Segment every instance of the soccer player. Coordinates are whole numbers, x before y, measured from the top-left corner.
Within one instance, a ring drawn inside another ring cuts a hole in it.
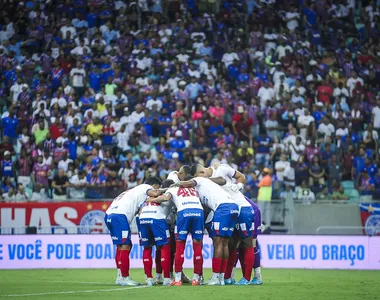
[[[132,286],[140,285],[129,277],[129,268],[130,262],[129,257],[132,246],[130,225],[139,208],[146,200],[147,196],[158,197],[162,192],[158,190],[160,183],[159,179],[153,177],[147,179],[144,184],[142,184],[130,190],[124,192],[114,199],[106,212],[105,219],[105,223],[110,233],[113,244],[117,246],[115,259],[117,268],[117,275],[116,284]]]
[[[203,264],[202,245],[204,226],[204,214],[198,193],[193,187],[186,188],[182,187],[170,187],[165,193],[157,198],[150,200],[156,203],[161,203],[171,200],[177,208],[178,217],[177,215],[175,232],[176,240],[175,267],[175,279],[171,284],[175,286],[182,286],[182,275],[184,259],[184,253],[188,234],[191,233],[193,241],[194,261],[194,274],[192,284],[194,286],[200,285],[200,277],[202,273]],[[163,188],[171,186],[175,182],[172,180],[165,180],[162,185]]]
[[[156,245],[157,249],[161,250],[161,264],[164,275],[163,285],[167,286],[171,284],[171,279],[170,275],[171,263],[170,234],[168,226],[166,222],[166,218],[169,214],[173,205],[171,202],[166,202],[161,204],[151,201],[154,198],[148,198],[145,204],[142,208],[139,217],[139,233],[144,250],[143,251],[143,258],[144,270],[147,277],[146,282],[148,286],[153,286],[154,282],[152,274],[152,267],[153,263],[152,256],[152,246]]]
[[[190,180],[178,182],[172,186],[174,186],[186,188],[195,187],[199,195],[202,205],[203,205],[211,209],[214,213],[212,231],[213,229],[214,241],[214,256],[212,260],[212,278],[205,284],[210,285],[224,285],[224,275],[227,265],[229,254],[228,242],[234,229],[239,213],[239,207],[231,197],[216,183],[204,177],[197,177]],[[222,179],[220,183],[225,185],[225,180]]]
[[[170,172],[167,178],[168,180],[172,180],[175,184],[176,183],[180,181],[184,181],[186,177],[190,174],[190,166],[186,165],[185,165],[181,167],[178,172],[176,171],[174,171]]]
[[[225,164],[219,164],[205,169],[202,165],[198,164],[191,167],[191,174],[198,176],[210,178],[217,177],[223,178],[227,183],[226,185],[222,186],[225,191],[229,193],[231,197],[239,205],[239,215],[237,225],[237,229],[229,243],[229,255],[228,262],[224,279],[225,284],[233,284],[231,277],[231,274],[237,258],[236,255],[237,251],[236,250],[241,242],[243,246],[244,258],[244,271],[243,278],[236,283],[238,285],[246,285],[250,284],[255,255],[254,254],[253,240],[254,222],[254,212],[251,205],[239,190],[243,185],[245,178],[243,174],[236,170]],[[239,179],[238,184],[232,184],[233,177]]]

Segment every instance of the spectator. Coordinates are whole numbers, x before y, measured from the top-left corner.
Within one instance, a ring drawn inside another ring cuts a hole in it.
[[[262,220],[264,224],[268,227],[270,227],[271,223],[271,211],[272,189],[272,179],[270,175],[270,169],[264,167],[263,172],[263,177],[258,185],[259,188],[259,192],[257,200],[258,200],[258,204],[262,213]]]
[[[366,170],[363,170],[360,174],[357,179],[357,183],[358,189],[360,193],[360,201],[363,202],[371,202],[372,200],[372,195],[375,190],[375,183],[373,179],[371,179],[371,178]]]
[[[309,185],[312,186],[316,184],[324,185],[325,181],[324,182],[325,170],[320,164],[320,160],[318,156],[314,156],[312,163],[310,164],[309,173],[310,176],[309,181]]]
[[[339,186],[339,189],[338,190],[333,192],[331,198],[334,200],[349,200],[349,196],[346,194],[343,186]]]
[[[308,185],[306,180],[303,180],[300,186],[297,186],[295,193],[296,193],[296,197],[297,199],[302,201],[305,204],[309,204],[315,200],[315,196]]]
[[[86,195],[85,192],[85,187],[86,187],[88,183],[86,177],[86,173],[83,171],[79,171],[79,173],[72,176],[69,180],[70,186],[69,190],[69,194],[71,199],[84,199]]]

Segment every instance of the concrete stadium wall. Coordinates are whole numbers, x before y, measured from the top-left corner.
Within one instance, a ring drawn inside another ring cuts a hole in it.
[[[294,222],[295,234],[315,234],[318,227],[323,226],[345,226],[358,227],[362,226],[360,215],[360,210],[358,204],[313,204],[309,205],[301,204],[296,204],[295,209],[295,220]],[[362,230],[358,228],[359,229],[327,230],[320,231],[320,234],[358,235],[362,234]]]

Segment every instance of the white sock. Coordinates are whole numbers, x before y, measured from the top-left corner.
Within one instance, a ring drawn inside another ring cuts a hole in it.
[[[193,280],[199,281],[200,277],[198,274],[194,274],[193,276]]]
[[[162,274],[161,273],[157,273],[156,275],[156,279],[162,279]]]
[[[174,278],[174,273],[172,272],[170,272],[170,278]]]
[[[224,280],[225,273],[220,273],[219,278],[221,281],[225,281]]]
[[[214,273],[213,271],[212,275],[212,279],[217,280],[219,280],[219,277],[220,273]]]
[[[177,282],[181,281],[182,275],[182,273],[180,272],[176,272],[175,275],[175,281]]]
[[[121,270],[119,269],[117,269],[117,276],[118,278],[122,277],[121,272]]]
[[[231,279],[235,279],[234,278],[235,267],[234,267],[231,273]]]
[[[259,278],[257,279],[261,280],[261,267],[257,267],[259,268],[255,268],[254,271],[254,277]]]
[[[164,281],[169,282],[173,281],[170,279],[172,278],[164,278]]]

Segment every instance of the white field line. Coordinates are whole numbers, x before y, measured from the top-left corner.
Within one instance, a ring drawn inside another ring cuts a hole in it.
[[[53,281],[49,281],[47,282],[56,283],[69,283],[86,284],[103,285],[116,286],[116,284],[114,283],[96,282],[89,282],[85,281],[87,282],[75,281],[65,281],[59,280],[55,280]]]
[[[134,287],[130,287],[116,288],[110,289],[90,290],[82,290],[72,291],[52,292],[37,293],[23,294],[16,294],[0,295],[0,299],[2,297],[22,297],[43,296],[51,295],[72,294],[91,293],[108,292],[119,291],[133,289],[146,288],[149,286],[138,286]]]

